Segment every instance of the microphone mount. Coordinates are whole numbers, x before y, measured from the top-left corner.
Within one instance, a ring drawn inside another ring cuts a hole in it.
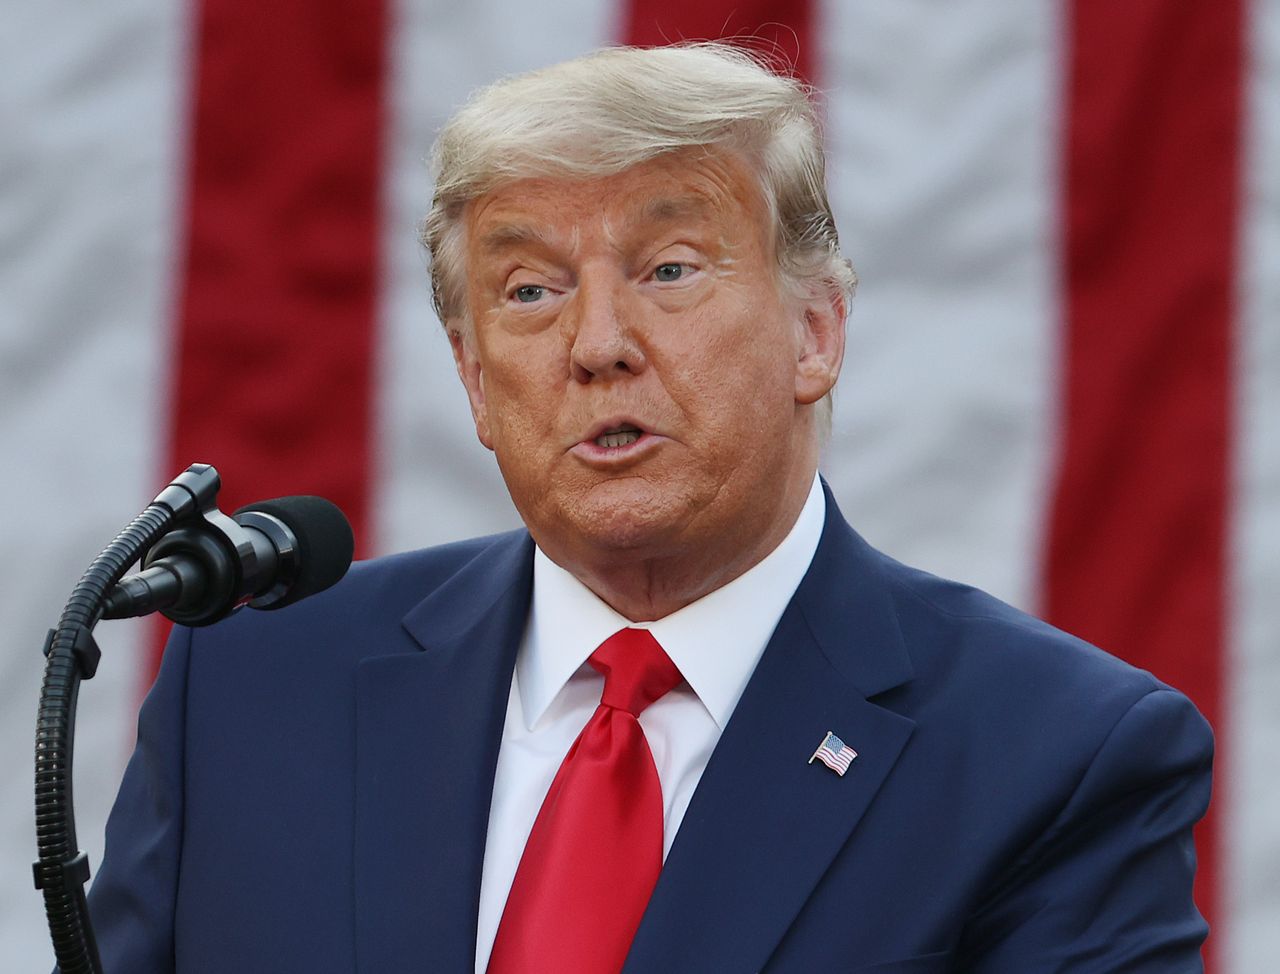
[[[198,626],[215,622],[246,601],[240,594],[249,590],[248,606],[267,609],[284,599],[299,574],[298,538],[286,523],[268,512],[244,509],[231,518],[214,507],[167,533],[149,549],[143,561],[143,571],[123,578],[106,596],[103,618],[128,618],[160,611],[179,624]]]

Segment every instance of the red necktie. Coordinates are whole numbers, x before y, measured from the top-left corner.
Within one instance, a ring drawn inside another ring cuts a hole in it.
[[[509,893],[488,967],[488,974],[618,974],[661,870],[663,845],[663,804],[659,778],[637,715],[682,680],[678,670],[648,631],[626,628],[606,640],[588,660],[606,678],[601,703],[562,761],[535,821]]]

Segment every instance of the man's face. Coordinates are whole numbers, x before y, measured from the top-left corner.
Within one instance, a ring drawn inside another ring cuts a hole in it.
[[[459,372],[468,390],[479,439],[495,453],[516,506],[542,549],[568,568],[592,559],[667,558],[720,545],[734,556],[788,528],[796,495],[803,499],[816,464],[816,441],[811,406],[834,384],[843,347],[842,306],[837,298],[804,303],[779,288],[768,210],[747,166],[728,153],[683,152],[659,158],[611,177],[586,181],[522,180],[473,201],[466,214],[469,336],[453,338]],[[781,539],[777,534],[751,564]]]

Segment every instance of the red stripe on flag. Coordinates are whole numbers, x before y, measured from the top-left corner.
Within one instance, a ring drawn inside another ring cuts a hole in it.
[[[314,493],[329,497],[348,513],[359,541],[367,519],[382,122],[385,15],[379,3],[310,3],[292,0],[263,4],[204,0],[199,19],[185,275],[183,279],[167,475],[194,461],[213,462],[224,478],[220,506],[228,511],[247,501],[286,494]]]
[[[1170,4],[1147,0],[1118,4],[1078,1],[1071,5],[1070,107],[1066,143],[1066,319],[1063,403],[1064,442],[1050,526],[1045,585],[1047,614],[1054,623],[1109,648],[1190,694],[1211,723],[1220,715],[1223,682],[1231,340],[1241,87],[1241,12],[1238,0],[1207,4]],[[1208,822],[1198,833],[1201,866],[1196,892],[1202,911],[1220,916],[1218,834]]]
[[[770,55],[772,60],[804,79],[811,80],[814,76],[812,0],[663,0],[629,0],[624,11],[622,37],[623,43],[641,46],[659,46],[685,40],[732,39]]]

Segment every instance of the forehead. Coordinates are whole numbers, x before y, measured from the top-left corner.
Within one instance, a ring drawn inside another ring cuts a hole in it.
[[[534,178],[516,181],[485,194],[469,204],[466,218],[470,249],[481,256],[529,243],[545,242],[567,230],[577,231],[587,224],[597,224],[613,234],[640,233],[668,224],[712,226],[741,233],[744,225],[754,223],[763,231],[767,220],[767,209],[754,172],[738,155],[725,151],[684,150],[652,159],[612,175],[588,179]]]

